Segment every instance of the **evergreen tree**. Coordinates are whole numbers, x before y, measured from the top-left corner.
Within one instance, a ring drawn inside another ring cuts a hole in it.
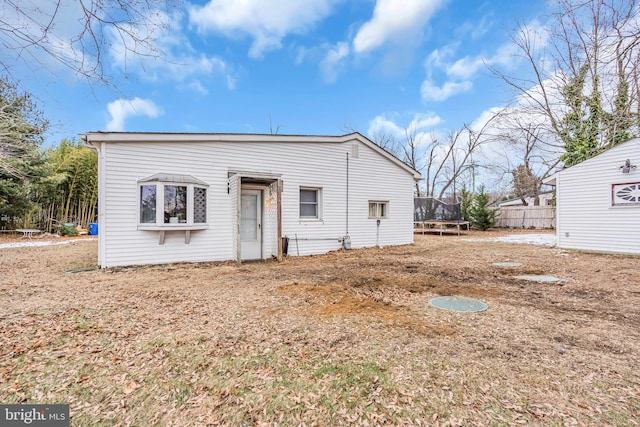
[[[8,174],[19,175],[27,172],[11,160],[17,158],[36,157],[36,150],[43,140],[43,135],[48,127],[48,123],[31,99],[30,94],[19,92],[16,86],[7,79],[0,77],[0,170]]]
[[[0,77],[0,215],[4,220],[0,226],[8,228],[17,227],[31,227],[37,220],[37,208],[30,196],[33,189],[34,184],[38,179],[42,162],[38,149],[48,125],[46,121],[33,103],[29,94],[19,92],[16,86],[9,82],[7,78]]]
[[[465,185],[461,192],[461,196],[460,213],[463,220],[469,221],[470,216],[469,212],[473,202],[473,193],[467,190]]]
[[[469,219],[472,226],[483,231],[487,230],[495,225],[495,217],[497,213],[497,210],[490,208],[489,195],[485,193],[484,186],[480,186],[479,191],[473,198],[473,203],[469,210]]]

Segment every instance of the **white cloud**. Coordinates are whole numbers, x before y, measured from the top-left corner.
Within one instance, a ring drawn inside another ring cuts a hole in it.
[[[490,14],[484,15],[479,19],[475,15],[472,21],[467,21],[462,24],[456,29],[455,33],[457,37],[462,37],[468,35],[472,40],[476,40],[480,38],[488,32],[492,28],[494,23],[493,20],[493,13],[488,13]]]
[[[366,133],[371,137],[382,134],[394,137],[400,140],[406,137],[407,130],[416,136],[417,140],[423,139],[427,132],[431,132],[436,126],[442,123],[442,119],[434,113],[416,113],[406,127],[397,124],[393,117],[399,118],[399,114],[391,114],[391,119],[384,114],[377,116],[369,122],[369,127]]]
[[[434,127],[442,123],[442,119],[438,116],[431,113],[427,114],[423,113],[419,113],[414,116],[413,120],[409,123],[409,129],[414,131],[418,131]]]
[[[422,97],[424,101],[443,101],[455,95],[470,91],[473,85],[472,81],[480,72],[488,67],[501,67],[513,70],[519,60],[517,46],[513,43],[509,43],[499,46],[493,55],[470,55],[454,60],[457,50],[462,42],[455,42],[438,49],[433,50],[424,61],[426,76],[421,88]],[[438,84],[434,75],[443,75],[444,83]],[[544,37],[537,35],[541,44],[545,42]],[[533,29],[538,30],[538,25],[532,25]]]
[[[377,116],[369,122],[369,127],[367,131],[367,135],[373,138],[377,135],[382,134],[387,135],[400,136],[404,130],[392,120],[387,118],[385,114]]]
[[[372,19],[361,26],[353,41],[353,45],[355,53],[362,53],[376,49],[389,41],[405,42],[411,38],[415,38],[433,15],[448,0],[377,0]]]
[[[326,83],[332,83],[336,81],[339,70],[341,68],[343,60],[349,55],[349,44],[345,42],[338,42],[335,46],[330,48],[320,64],[320,68],[323,78]]]
[[[126,25],[126,30],[132,35],[143,39],[147,38],[154,43],[147,46],[137,44],[133,37],[125,33],[119,33],[111,27],[109,34],[111,64],[129,73],[136,73],[142,78],[153,81],[160,80],[177,81],[203,94],[209,93],[202,79],[214,76],[221,78],[228,89],[235,89],[236,79],[233,69],[221,58],[214,56],[208,56],[195,52],[183,30],[182,23],[182,16],[178,13],[171,15],[158,11],[149,13],[148,20],[151,24],[142,26]]]
[[[423,101],[443,101],[455,95],[467,92],[471,90],[474,85],[469,81],[456,82],[450,81],[445,82],[443,86],[438,86],[428,79],[423,82],[421,89],[421,93]]]
[[[205,33],[211,31],[218,32],[231,37],[239,35],[248,35],[253,38],[253,43],[249,51],[249,55],[254,58],[261,58],[265,52],[280,48],[282,39],[287,35],[291,33],[299,34],[304,33],[329,14],[335,0],[273,0],[269,1],[257,0],[211,0],[204,6],[194,6],[190,8],[189,15],[190,23],[196,26],[200,32]]]
[[[207,88],[199,81],[195,80],[190,82],[186,85],[187,88],[195,92],[199,93],[203,95],[207,95],[209,93]]]
[[[484,70],[488,67],[500,66],[508,69],[512,69],[520,59],[517,55],[519,49],[512,43],[502,45],[498,48],[493,56],[486,56],[482,55],[472,56],[467,56],[456,61],[454,63],[445,65],[446,73],[449,77],[468,80],[474,77],[479,71]]]
[[[452,77],[466,80],[472,78],[478,71],[486,66],[485,60],[482,56],[478,56],[473,58],[467,56],[467,57],[458,60],[452,64],[448,66],[446,72],[448,76]]]
[[[144,116],[152,118],[156,118],[161,114],[161,110],[156,104],[149,100],[137,98],[129,100],[123,99],[118,99],[108,104],[107,108],[111,119],[107,124],[107,130],[115,132],[124,131],[124,125],[126,120],[131,117],[140,116]]]
[[[427,57],[425,61],[425,67],[429,75],[435,69],[446,68],[450,58],[454,57],[457,46],[456,44],[450,44],[441,48],[433,50]]]

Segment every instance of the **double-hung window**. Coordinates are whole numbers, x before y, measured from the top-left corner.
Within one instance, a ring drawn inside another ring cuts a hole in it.
[[[300,211],[299,209],[301,219],[321,219],[321,189],[317,188],[311,188],[301,187],[300,190],[299,201]]]
[[[180,175],[158,174],[138,181],[139,193],[139,224],[143,225],[163,227],[172,227],[179,226],[184,227],[204,225],[207,223],[207,183],[190,176]]]
[[[384,219],[388,217],[388,201],[369,201],[369,218],[376,219]]]

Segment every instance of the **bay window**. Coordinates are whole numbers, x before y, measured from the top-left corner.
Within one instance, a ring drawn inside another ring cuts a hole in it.
[[[139,223],[142,228],[155,227],[179,228],[190,227],[207,224],[207,183],[191,176],[179,175],[156,174],[138,182],[139,192]]]

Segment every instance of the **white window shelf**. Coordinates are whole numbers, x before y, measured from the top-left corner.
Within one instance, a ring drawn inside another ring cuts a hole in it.
[[[195,224],[191,225],[185,224],[168,224],[164,225],[148,224],[149,225],[143,224],[138,226],[138,230],[151,231],[158,231],[159,235],[159,245],[163,245],[165,240],[165,232],[184,232],[185,238],[185,244],[190,244],[191,231],[195,231],[204,230],[209,228],[207,224]]]

